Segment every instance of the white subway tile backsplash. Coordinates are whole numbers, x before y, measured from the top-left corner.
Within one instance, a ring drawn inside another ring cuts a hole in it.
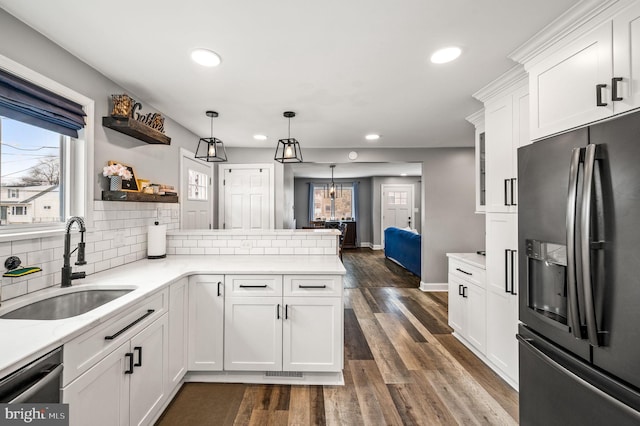
[[[73,267],[74,271],[85,271],[88,275],[146,258],[147,244],[147,227],[157,220],[166,225],[169,231],[179,230],[179,204],[173,204],[104,202],[96,200],[93,204],[93,220],[85,236],[87,265]],[[206,234],[179,233],[167,236],[167,255],[197,254],[202,255],[337,255],[337,239],[335,235],[307,233],[302,234],[276,230],[271,234],[256,235],[255,231],[234,231],[227,234],[220,233],[212,235]],[[0,282],[2,289],[2,301],[44,288],[60,284],[64,239],[61,235],[52,237],[38,238],[0,243],[0,257],[15,255],[20,257],[24,265],[42,267],[42,272],[12,279],[4,278]],[[79,241],[80,234],[74,229],[71,236],[73,249]],[[123,238],[123,243],[116,247],[116,232],[118,238]]]

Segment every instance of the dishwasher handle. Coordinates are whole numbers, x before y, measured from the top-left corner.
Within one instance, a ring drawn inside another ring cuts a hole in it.
[[[51,370],[43,377],[30,387],[10,401],[8,402],[11,404],[18,403],[22,403],[26,401],[43,388],[55,380],[59,380],[59,378],[63,368],[63,364],[59,364]]]

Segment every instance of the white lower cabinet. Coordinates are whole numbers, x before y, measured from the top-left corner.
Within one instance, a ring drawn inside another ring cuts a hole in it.
[[[281,297],[264,297],[248,296],[246,297],[228,297],[226,301],[224,326],[225,330],[224,353],[224,369],[232,371],[282,371],[282,324],[281,320],[283,308]]]
[[[342,369],[342,352],[343,348],[342,329],[342,315],[343,309],[341,299],[333,297],[285,297],[285,314],[282,322],[283,328],[283,371],[338,371]]]
[[[188,317],[189,309],[188,286],[188,279],[184,278],[170,285],[169,290],[169,322],[168,329],[170,346],[169,344],[168,365],[168,379],[170,388],[177,387],[187,371],[188,337]]]
[[[225,300],[224,349],[224,370],[235,371],[291,371],[336,372],[343,369],[343,333],[342,280],[340,276],[304,276],[257,275],[253,276],[226,276],[227,296]]]
[[[224,287],[225,277],[221,275],[194,275],[189,278],[188,296],[189,300],[188,351],[188,369],[194,371],[219,371],[223,370],[224,306]]]
[[[486,223],[487,243],[486,247],[487,271],[487,358],[514,382],[518,383],[518,344],[516,339],[518,320],[518,294],[517,215],[492,213],[486,215]]]
[[[63,402],[70,405],[70,424],[79,426],[90,425],[94,426],[105,425],[138,425],[149,424],[158,413],[167,395],[168,337],[168,315],[165,314],[125,342],[80,376],[62,389]]]
[[[462,338],[483,354],[486,346],[486,317],[485,276],[484,271],[478,264],[484,260],[480,256],[467,254],[449,254],[449,290],[448,294],[449,300],[449,324],[454,330],[458,336]],[[476,260],[473,264],[465,261],[464,257],[472,257]]]

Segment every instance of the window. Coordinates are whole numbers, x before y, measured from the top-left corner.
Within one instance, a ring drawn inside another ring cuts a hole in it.
[[[84,216],[87,223],[91,223],[91,210],[86,207],[93,198],[93,131],[94,101],[50,79],[0,55],[0,83],[6,96],[0,102],[0,241],[10,241],[36,235],[40,237],[62,232],[66,218],[73,215]],[[73,118],[47,114],[46,103],[66,108],[71,104]],[[31,102],[35,97],[44,109],[37,111],[31,108]],[[38,119],[34,121],[33,113],[37,113]]]
[[[407,192],[401,191],[403,192],[396,192],[390,191],[387,196],[388,198],[388,204],[391,205],[406,205],[408,201],[407,200]]]
[[[0,219],[0,228],[19,224],[23,226],[27,223],[35,224],[48,223],[61,223],[64,219],[64,204],[60,198],[61,175],[60,166],[64,148],[69,142],[70,138],[48,130],[26,124],[0,115],[0,185],[8,190],[0,192],[0,206],[8,206],[18,201],[22,206],[11,206],[11,215],[18,216],[26,216],[28,206],[35,206],[43,201],[49,203],[57,213],[44,215],[37,209],[32,209],[33,215],[28,221],[10,217]]]
[[[353,204],[353,186],[350,184],[343,184],[342,191],[338,190],[338,194],[333,200],[329,195],[324,184],[313,184],[313,216],[310,220],[318,219],[322,220],[339,219],[350,219],[354,217]]]
[[[208,197],[208,178],[206,174],[198,172],[194,170],[188,169],[188,200],[201,200],[206,201]]]

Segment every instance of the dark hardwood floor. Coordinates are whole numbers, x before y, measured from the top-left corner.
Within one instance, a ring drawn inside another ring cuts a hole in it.
[[[516,424],[518,416],[518,394],[453,337],[447,323],[447,293],[423,293],[418,289],[419,279],[392,262],[385,260],[382,252],[365,249],[344,251],[344,261],[347,272],[345,279],[345,345],[344,386],[304,386],[215,384],[193,383],[185,384],[159,421],[158,425],[308,425],[473,425],[477,424],[490,425]]]

